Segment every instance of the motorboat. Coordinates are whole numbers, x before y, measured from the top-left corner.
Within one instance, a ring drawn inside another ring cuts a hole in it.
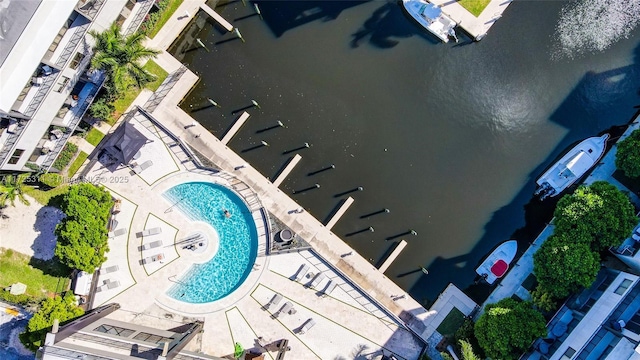
[[[544,173],[536,182],[538,186],[534,194],[542,200],[559,194],[578,180],[591,168],[597,163],[604,153],[606,146],[606,142],[610,134],[605,134],[599,137],[591,137],[584,140],[574,147]]]
[[[457,23],[448,16],[444,14],[439,6],[424,0],[403,0],[403,5],[408,13],[420,24],[443,41],[448,42],[450,37],[454,38],[456,42],[458,41],[454,29]]]
[[[482,263],[476,270],[476,271],[485,281],[491,285],[498,279],[505,275],[509,268],[509,266],[515,257],[517,250],[517,240],[509,240],[498,246]]]

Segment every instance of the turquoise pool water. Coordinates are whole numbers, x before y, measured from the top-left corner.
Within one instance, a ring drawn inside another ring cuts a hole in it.
[[[178,185],[166,191],[164,195],[172,204],[177,203],[176,207],[192,220],[205,222],[211,225],[218,233],[220,242],[217,254],[207,263],[195,264],[168,290],[167,294],[174,299],[190,303],[207,303],[223,298],[239,287],[249,274],[257,256],[257,230],[249,209],[237,195],[226,187],[212,183],[200,182],[191,182]],[[228,219],[224,213],[225,208],[231,215]]]

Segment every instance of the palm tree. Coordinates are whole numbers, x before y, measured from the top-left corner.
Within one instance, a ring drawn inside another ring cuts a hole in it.
[[[25,198],[24,193],[26,185],[24,184],[25,176],[23,175],[14,176],[13,175],[5,176],[0,187],[0,207],[4,207],[8,199],[12,206],[15,206],[15,202],[16,196],[24,205],[30,205],[29,201]]]
[[[141,64],[146,59],[153,58],[160,53],[160,51],[144,47],[141,42],[146,38],[143,33],[137,32],[126,37],[122,34],[119,26],[114,23],[107,29],[100,33],[93,30],[88,33],[94,38],[96,43],[93,49],[94,55],[91,61],[91,67],[95,69],[107,71],[112,86],[116,93],[121,93],[127,90],[129,86],[134,85],[140,87],[146,83],[154,80],[155,76],[144,69]]]

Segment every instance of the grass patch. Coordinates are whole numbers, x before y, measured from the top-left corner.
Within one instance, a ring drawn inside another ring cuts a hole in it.
[[[165,0],[166,4],[166,8],[158,15],[154,25],[151,29],[147,31],[147,35],[151,38],[155,37],[160,30],[163,26],[169,19],[173,15],[177,8],[181,5],[184,0]]]
[[[24,283],[27,287],[25,294],[34,299],[42,299],[55,293],[59,293],[66,290],[69,285],[69,281],[68,275],[70,270],[64,265],[53,259],[46,261],[33,258],[10,249],[0,248],[0,286],[3,288],[17,282]]]
[[[490,0],[457,0],[458,4],[459,4],[474,15],[474,16],[478,17],[486,7],[489,4]]]
[[[87,133],[85,139],[89,143],[94,146],[97,146],[104,137],[105,135],[96,128],[91,128]]]
[[[88,154],[82,151],[79,154],[70,166],[68,170],[68,178],[72,178],[88,157]]]
[[[453,337],[458,329],[461,327],[464,322],[464,315],[461,311],[454,307],[447,315],[440,325],[438,326],[437,331],[441,334],[446,337]]]
[[[153,60],[148,60],[144,67],[144,69],[157,76],[155,81],[149,83],[144,87],[152,91],[156,91],[169,74]]]
[[[118,118],[128,109],[131,104],[140,93],[141,89],[133,87],[121,97],[114,101],[113,105],[115,110],[108,122],[111,125],[115,124]],[[155,91],[168,75],[169,74],[152,60],[148,60],[148,62],[144,65],[144,69],[157,76],[157,78],[154,82],[149,83],[144,87],[150,90]]]
[[[53,206],[61,209],[61,205],[64,195],[69,191],[69,185],[64,184],[51,189],[46,191],[38,189],[30,188],[26,189],[25,193],[35,199],[39,203],[45,206]]]

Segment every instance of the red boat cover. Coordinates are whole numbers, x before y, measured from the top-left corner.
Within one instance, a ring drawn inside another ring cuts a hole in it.
[[[508,264],[504,261],[500,259],[501,260],[497,260],[495,264],[491,267],[491,271],[495,276],[499,278],[503,276],[506,272],[508,269]]]

